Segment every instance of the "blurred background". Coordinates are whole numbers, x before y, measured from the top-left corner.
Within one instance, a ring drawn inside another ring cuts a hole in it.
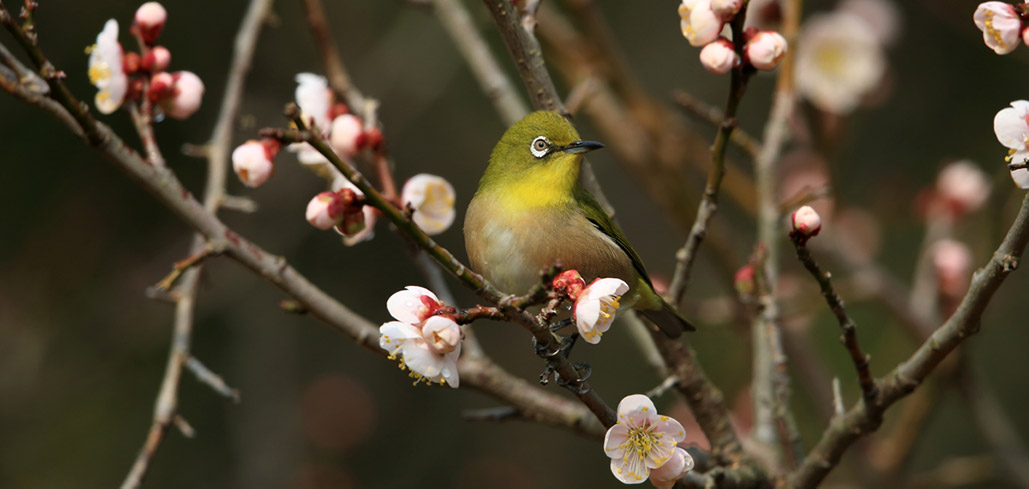
[[[0,95],[0,206],[0,351],[0,488],[111,487],[121,483],[147,434],[169,346],[174,309],[143,294],[186,254],[192,233],[151,197],[43,112]],[[227,258],[208,261],[201,283],[192,353],[243,393],[239,405],[221,398],[186,373],[180,386],[180,412],[198,432],[193,440],[170,431],[151,465],[144,487],[281,487],[298,488],[475,487],[617,487],[598,442],[529,423],[473,424],[458,418],[463,410],[495,406],[496,402],[471,390],[413,386],[403,372],[311,318],[281,311],[281,292]],[[904,323],[854,273],[875,260],[904,286],[911,287],[924,249],[937,175],[947,162],[970,158],[992,183],[990,197],[980,208],[953,220],[948,236],[969,246],[973,268],[985,263],[1008,227],[1023,195],[1011,182],[991,126],[995,112],[1028,95],[1024,75],[1029,67],[1029,48],[999,58],[986,47],[971,20],[976,3],[920,1],[896,2],[897,41],[880,46],[886,69],[853,110],[838,115],[805,101],[790,127],[798,134],[783,156],[782,200],[798,192],[788,170],[817,188],[831,175],[832,199],[822,199],[824,243],[815,255],[835,273],[877,377],[887,373],[917,346]],[[417,2],[355,0],[325,5],[345,63],[362,92],[378,99],[399,181],[424,171],[446,177],[457,190],[458,223],[437,240],[464,258],[460,221],[503,125],[429,5]],[[275,178],[256,190],[229,179],[229,193],[253,198],[261,207],[254,215],[223,211],[225,222],[272,253],[283,255],[313,282],[374,322],[388,320],[384,300],[405,285],[424,284],[400,240],[381,222],[374,241],[344,248],[335,233],[317,231],[303,220],[305,205],[325,184],[284,153],[278,159]],[[853,447],[827,481],[827,486],[1020,487],[985,436],[956,377],[933,375],[919,404],[910,397],[889,411],[881,431]],[[742,430],[749,427],[750,340],[746,314],[732,287],[732,273],[745,263],[754,243],[754,218],[744,186],[715,216],[722,241],[704,242],[687,296],[687,309],[702,327],[689,337],[713,381],[724,391]],[[674,89],[720,108],[729,79],[706,72],[679,30],[675,2],[595,1],[640,89],[662,105],[696,142],[680,160],[700,160],[715,131],[710,124],[674,107]],[[169,19],[160,43],[172,51],[172,70],[193,70],[206,84],[205,106],[188,121],[167,120],[156,125],[158,140],[170,165],[196,195],[202,192],[205,161],[182,154],[183,145],[205,143],[213,126],[245,0],[167,2]],[[859,393],[836,323],[785,241],[781,243],[783,314],[791,345],[815,364],[792,364],[795,409],[809,448],[826,425],[828,381],[839,376],[848,406]],[[701,166],[681,185],[682,196],[658,204],[646,178],[614,150],[591,154],[592,163],[621,226],[656,278],[668,280],[705,178]],[[1009,419],[1003,432],[1024,440],[1029,434],[1025,314],[1029,276],[1021,270],[1010,277],[988,308],[980,333],[961,347],[964,363]],[[293,99],[295,73],[323,70],[299,2],[276,2],[270,26],[262,30],[235,143],[252,138],[260,127],[285,125],[281,108]],[[138,2],[47,0],[36,11],[40,44],[80,99],[93,100],[83,50],[112,16],[123,25],[122,43]],[[612,406],[624,395],[647,391],[660,381],[624,331],[616,326],[598,347],[577,347],[575,357],[592,365],[594,386]],[[487,352],[518,377],[534,380],[543,368],[523,330],[513,325],[483,322],[474,326]],[[738,116],[742,130],[761,137],[776,79],[764,72],[753,79]],[[523,92],[492,20],[480,2],[464,1],[488,43]],[[685,405],[672,392],[656,400],[659,410],[680,417],[696,443],[704,444]],[[746,153],[732,147],[730,184],[742,186],[754,166]],[[904,453],[884,462],[875,457],[905,444],[897,429],[923,421]],[[124,112],[101,117],[132,144],[139,143]],[[591,117],[579,116],[576,123],[584,138],[606,141]],[[562,94],[572,85],[555,66],[563,59],[543,43]],[[577,17],[567,1],[544,2],[567,20]],[[806,16],[835,9],[833,2],[807,2]],[[461,305],[474,306],[478,298],[452,282]],[[869,476],[868,466],[888,472],[885,480]],[[0,42],[15,50],[5,31]]]

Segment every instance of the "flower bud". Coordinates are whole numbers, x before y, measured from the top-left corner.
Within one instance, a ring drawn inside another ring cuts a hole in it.
[[[232,154],[232,162],[234,171],[242,182],[249,187],[256,187],[261,185],[271,177],[274,172],[273,160],[279,149],[279,143],[272,139],[266,139],[262,141],[250,140],[236,148]]]
[[[342,220],[345,207],[339,194],[332,192],[322,192],[313,198],[309,203],[306,210],[306,219],[310,224],[319,229],[326,230],[338,225]]]
[[[175,83],[174,77],[170,74],[166,72],[160,72],[155,74],[151,77],[148,94],[148,99],[152,102],[159,102],[170,97],[173,93],[173,87]]]
[[[376,152],[381,152],[384,147],[384,136],[381,130],[377,127],[373,127],[365,132],[367,147]]]
[[[740,296],[750,296],[754,294],[756,290],[756,276],[754,264],[747,264],[736,271],[734,278],[734,285],[737,292]]]
[[[128,75],[134,74],[136,72],[140,69],[141,59],[137,53],[133,52],[131,52],[124,54],[122,61],[123,71]]]
[[[164,7],[158,2],[146,2],[136,10],[134,23],[132,29],[141,37],[145,44],[152,45],[157,39],[163,28],[167,18],[167,13]]]
[[[1015,6],[1005,2],[995,1],[981,3],[977,8],[973,16],[974,24],[982,31],[985,44],[997,54],[1008,54],[1016,48],[1019,37],[1022,33],[1023,24]]]
[[[821,231],[821,219],[817,212],[810,206],[803,206],[793,213],[792,218],[793,233],[805,238],[816,236]]]
[[[427,319],[422,329],[422,336],[431,350],[438,354],[444,354],[449,353],[457,349],[461,342],[463,335],[460,327],[453,319],[443,316],[433,316]]]
[[[345,114],[339,116],[332,120],[330,132],[330,142],[333,148],[341,157],[350,158],[357,154],[363,146],[365,140],[363,123],[360,118],[351,114]]]
[[[722,20],[726,22],[730,21],[740,10],[742,6],[742,0],[711,0],[710,5],[713,12]]]
[[[345,236],[353,238],[360,233],[366,230],[367,224],[367,213],[365,209],[371,209],[371,206],[356,206],[352,211],[349,207],[344,214],[341,222],[336,227],[337,232]]]
[[[721,37],[715,41],[706,45],[700,52],[700,60],[705,69],[714,74],[725,74],[740,63],[740,58],[735,52],[732,43],[727,39]]]
[[[348,107],[345,103],[337,102],[331,106],[328,115],[330,120],[333,120],[337,117],[351,113]]]
[[[932,259],[936,274],[939,292],[946,297],[952,299],[960,298],[965,292],[968,286],[972,260],[971,252],[965,244],[957,241],[947,239],[936,242],[932,247]]]
[[[552,284],[555,291],[565,293],[572,301],[576,300],[581,292],[585,287],[585,281],[575,269],[562,272],[553,279]]]
[[[171,55],[169,50],[162,46],[156,46],[148,51],[147,53],[142,59],[141,65],[142,69],[151,72],[161,72],[167,69],[170,64]]]
[[[200,107],[204,91],[204,87],[203,83],[197,75],[191,72],[185,71],[181,71],[173,74],[174,83],[171,97],[166,102],[163,106],[168,116],[177,119],[183,119],[187,118],[197,111]]]
[[[974,164],[966,160],[950,163],[939,173],[936,184],[936,193],[955,214],[962,215],[973,212],[981,207],[986,201],[990,195],[991,185],[989,180],[983,172]]]
[[[785,38],[775,31],[757,31],[751,33],[744,49],[744,59],[757,69],[762,70],[773,70],[785,55],[787,51],[787,44]]]
[[[715,13],[712,9],[710,0],[684,0],[678,9],[681,20],[681,30],[684,37],[694,46],[702,46],[717,39],[723,27],[724,23]]]

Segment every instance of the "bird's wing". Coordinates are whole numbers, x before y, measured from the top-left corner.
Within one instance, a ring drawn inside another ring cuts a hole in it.
[[[581,211],[594,227],[612,239],[617,245],[630,259],[633,267],[643,280],[653,288],[651,280],[640,258],[630,245],[626,237],[591,194],[579,185],[574,194]]]

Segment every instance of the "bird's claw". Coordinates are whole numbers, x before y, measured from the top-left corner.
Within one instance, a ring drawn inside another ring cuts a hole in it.
[[[591,386],[585,385],[592,374],[592,369],[590,365],[584,362],[577,362],[572,365],[580,375],[576,379],[569,381],[565,381],[558,376],[557,380],[559,385],[571,391],[577,395],[584,395],[591,391]]]

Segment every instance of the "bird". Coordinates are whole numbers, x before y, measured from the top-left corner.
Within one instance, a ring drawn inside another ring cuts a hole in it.
[[[477,190],[467,209],[464,224],[464,238],[471,268],[507,294],[525,294],[539,281],[541,271],[559,263],[565,270],[576,269],[587,283],[597,278],[615,277],[625,281],[629,288],[619,301],[622,308],[634,308],[655,324],[669,337],[678,338],[682,332],[696,329],[656,292],[642,261],[626,237],[594,197],[578,182],[584,153],[605,147],[602,143],[582,140],[573,125],[559,113],[536,110],[508,128],[494,148]]]

